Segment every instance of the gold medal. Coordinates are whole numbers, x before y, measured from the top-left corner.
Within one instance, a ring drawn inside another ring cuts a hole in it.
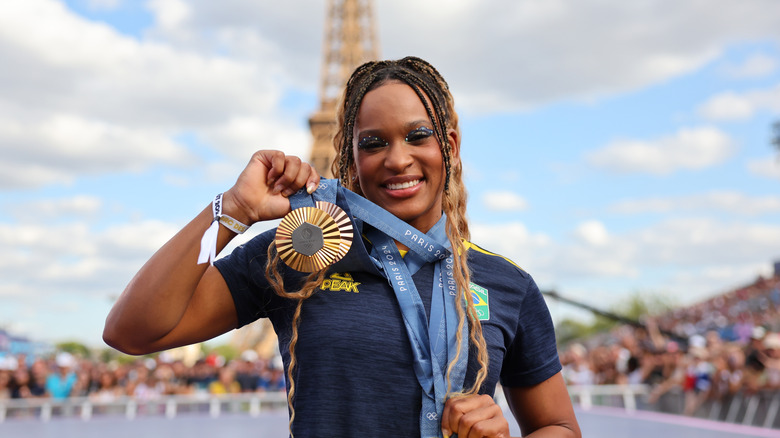
[[[276,248],[280,257],[287,265],[296,270],[304,272],[312,272],[320,270],[336,262],[345,256],[350,249],[353,238],[353,230],[349,216],[339,207],[332,203],[317,201],[314,207],[305,207],[293,210],[284,217],[277,229],[275,239]]]

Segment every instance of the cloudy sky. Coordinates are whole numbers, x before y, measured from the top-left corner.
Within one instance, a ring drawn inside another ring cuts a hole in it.
[[[682,0],[678,2],[581,0],[399,0],[375,4],[382,57],[396,58],[411,54],[431,60],[451,83],[461,118],[473,241],[512,259],[532,273],[541,287],[604,309],[633,293],[663,294],[685,305],[771,274],[773,261],[780,258],[780,155],[771,145],[772,123],[780,118],[780,4],[774,0]],[[0,327],[41,341],[78,340],[98,347],[104,319],[113,301],[152,252],[211,201],[214,195],[229,188],[253,151],[269,147],[308,157],[311,139],[305,120],[317,106],[325,0],[266,2],[247,0],[24,0],[0,5]],[[566,305],[550,302],[555,319],[585,316]]]

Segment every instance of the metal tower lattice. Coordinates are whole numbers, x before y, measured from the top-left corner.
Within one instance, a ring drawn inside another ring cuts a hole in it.
[[[328,0],[324,36],[320,86],[320,108],[311,115],[309,123],[313,138],[310,162],[322,176],[332,177],[330,166],[336,153],[332,141],[336,123],[335,118],[337,101],[349,76],[356,67],[368,61],[378,59],[379,53],[373,9],[372,0]]]

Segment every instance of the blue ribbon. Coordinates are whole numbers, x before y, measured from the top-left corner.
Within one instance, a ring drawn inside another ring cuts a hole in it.
[[[338,205],[353,218],[357,218],[379,230],[406,246],[426,262],[434,262],[446,258],[449,251],[448,246],[421,232],[369,200],[340,186],[337,179],[322,179],[316,191],[310,195],[303,188],[290,197],[291,208],[314,207],[316,201],[323,201],[333,203]],[[341,203],[336,202],[340,198],[345,201],[347,208]],[[445,234],[444,242],[448,241]]]
[[[462,390],[468,355],[468,326],[464,323],[461,329],[460,356],[456,357],[458,349],[456,333],[458,329],[457,304],[457,289],[453,273],[454,264],[446,233],[446,218],[444,214],[428,233],[421,232],[367,199],[340,186],[337,180],[321,179],[319,187],[311,196],[303,189],[289,198],[292,209],[311,206],[318,200],[338,204],[355,221],[361,221],[373,226],[366,231],[366,237],[374,244],[369,255],[359,238],[354,240],[346,259],[366,267],[366,259],[370,260],[369,265],[386,278],[393,289],[399,303],[414,359],[414,371],[423,393],[420,421],[421,438],[441,437],[441,417],[447,392],[447,368],[449,363],[455,361],[450,377],[451,390],[456,392]],[[427,263],[435,263],[430,319],[426,315],[424,305],[411,276]],[[410,250],[406,257],[402,257],[394,241],[404,244]]]

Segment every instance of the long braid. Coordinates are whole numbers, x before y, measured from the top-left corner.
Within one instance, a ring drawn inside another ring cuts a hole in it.
[[[473,386],[460,394],[473,394],[477,393],[487,376],[488,356],[481,325],[477,318],[472,299],[465,299],[470,290],[470,274],[467,261],[468,253],[463,243],[471,238],[466,216],[466,192],[462,177],[462,166],[459,161],[453,167],[451,157],[453,145],[449,144],[448,129],[454,129],[460,138],[458,118],[448,84],[435,68],[419,58],[408,57],[397,61],[370,62],[359,67],[350,79],[341,100],[337,117],[339,128],[334,138],[338,159],[333,162],[333,174],[339,175],[342,185],[360,194],[359,183],[356,179],[352,144],[354,127],[361,102],[366,93],[389,81],[396,80],[406,83],[417,93],[434,125],[434,133],[440,144],[446,175],[442,208],[447,216],[447,235],[454,253],[454,275],[458,290],[457,301],[467,303],[467,311],[458,305],[459,328],[468,321],[470,344],[476,347],[479,369]],[[454,362],[449,364],[447,374],[449,387],[449,378]],[[461,352],[458,341],[458,357]],[[460,340],[460,330],[456,337]],[[459,394],[448,394],[455,397]]]
[[[487,376],[488,356],[481,325],[477,318],[473,300],[465,298],[470,290],[470,274],[467,261],[468,251],[464,243],[471,238],[466,216],[466,192],[462,177],[462,166],[459,160],[452,165],[452,149],[457,146],[449,143],[448,129],[454,129],[460,138],[458,118],[448,84],[434,67],[420,58],[407,57],[396,61],[378,61],[365,63],[356,69],[348,81],[338,105],[337,118],[337,128],[333,141],[338,154],[331,167],[332,173],[338,176],[342,185],[358,194],[363,194],[355,175],[356,171],[353,150],[353,132],[360,106],[365,94],[389,81],[398,80],[408,84],[420,98],[434,127],[434,134],[440,144],[445,174],[445,182],[442,208],[447,217],[446,234],[453,250],[454,268],[454,277],[457,287],[457,302],[467,303],[467,308],[458,305],[457,358],[460,354],[461,328],[468,323],[470,344],[476,348],[479,368],[473,386],[457,394],[450,394],[450,374],[455,362],[450,363],[447,370],[448,396],[457,396],[477,393]],[[293,403],[295,388],[294,372],[297,364],[295,350],[303,302],[314,294],[324,279],[327,268],[310,274],[298,292],[285,292],[284,280],[279,271],[280,259],[272,244],[268,250],[268,262],[266,266],[266,276],[274,290],[279,296],[297,300],[292,322],[289,350],[290,358],[287,374],[290,387],[288,394],[288,407],[290,411],[290,434],[295,414]]]
[[[305,278],[304,283],[297,292],[286,292],[284,288],[284,280],[279,270],[281,260],[273,244],[270,244],[267,251],[267,263],[265,269],[266,277],[276,294],[284,298],[297,300],[291,324],[291,331],[288,352],[289,350],[290,359],[286,374],[289,385],[287,400],[290,415],[289,424],[290,434],[292,438],[292,427],[295,416],[293,401],[296,389],[294,375],[297,364],[297,358],[294,351],[298,341],[298,331],[303,302],[314,294],[317,288],[324,280],[327,269],[311,273]]]

